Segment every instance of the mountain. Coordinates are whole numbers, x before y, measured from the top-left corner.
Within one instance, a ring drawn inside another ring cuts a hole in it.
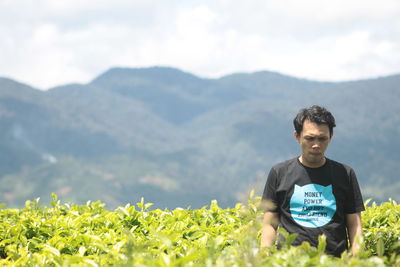
[[[400,186],[396,172],[400,157],[399,151],[400,113],[400,75],[348,82],[319,82],[292,77],[273,72],[237,73],[215,79],[205,79],[173,68],[154,67],[137,69],[117,68],[110,69],[87,84],[70,84],[42,91],[9,79],[0,78],[0,201],[12,206],[22,206],[25,200],[39,197],[46,202],[54,191],[64,201],[83,202],[101,200],[111,207],[139,201],[142,196],[160,208],[191,207],[195,208],[209,204],[212,199],[217,199],[222,206],[232,206],[254,188],[257,194],[261,194],[269,168],[275,163],[298,155],[299,149],[293,137],[292,120],[299,109],[314,104],[324,105],[334,114],[337,124],[327,156],[350,165],[355,169],[365,197],[384,202],[389,198],[397,199]]]

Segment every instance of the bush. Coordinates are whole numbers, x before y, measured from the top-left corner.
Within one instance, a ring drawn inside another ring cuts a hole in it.
[[[368,207],[363,217],[365,236],[365,252],[354,258],[344,253],[341,259],[324,254],[325,242],[321,236],[319,248],[311,247],[307,242],[297,247],[291,246],[292,237],[281,230],[281,235],[286,235],[287,242],[281,250],[274,248],[260,250],[259,246],[262,212],[258,205],[259,199],[250,199],[247,204],[237,204],[233,209],[221,209],[216,201],[212,201],[209,207],[204,207],[200,209],[150,210],[152,204],[142,201],[134,206],[126,205],[109,212],[101,202],[89,202],[85,205],[63,204],[54,196],[50,207],[39,205],[39,200],[27,201],[24,209],[0,209],[0,265],[5,266],[180,266],[371,266],[399,265],[400,261],[397,256],[399,252],[399,229],[398,224],[400,207],[393,201]]]

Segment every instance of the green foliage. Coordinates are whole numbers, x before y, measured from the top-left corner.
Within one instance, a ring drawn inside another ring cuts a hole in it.
[[[399,206],[393,201],[378,206],[374,204],[367,208],[363,219],[366,252],[352,258],[345,252],[340,259],[324,254],[326,242],[322,235],[317,248],[311,247],[307,242],[298,247],[291,246],[294,236],[280,230],[280,234],[284,235],[286,242],[279,251],[275,248],[259,249],[259,242],[261,226],[262,210],[259,205],[259,198],[251,198],[247,204],[237,204],[233,209],[222,209],[214,199],[211,204],[200,209],[150,210],[152,203],[146,203],[143,199],[134,206],[129,204],[119,207],[112,211],[106,210],[104,203],[88,201],[85,206],[68,203],[62,204],[56,195],[52,194],[51,206],[41,206],[38,199],[27,201],[23,209],[0,209],[0,266],[193,266],[372,266],[399,265],[399,228],[396,224],[399,218]]]
[[[366,248],[374,255],[377,255],[393,262],[395,257],[400,254],[400,207],[393,199],[388,202],[382,203],[381,205],[377,205],[374,201],[370,207],[369,206],[363,214],[363,219],[365,243]]]

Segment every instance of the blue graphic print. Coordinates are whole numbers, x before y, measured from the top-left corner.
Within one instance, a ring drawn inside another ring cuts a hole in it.
[[[332,185],[324,186],[317,184],[310,184],[302,186],[295,185],[294,192],[290,202],[290,210],[292,218],[301,226],[313,228],[324,226],[331,221],[336,211],[336,200],[332,190]]]

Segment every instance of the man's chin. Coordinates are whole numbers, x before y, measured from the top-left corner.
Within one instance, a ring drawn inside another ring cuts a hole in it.
[[[322,164],[324,163],[325,159],[324,155],[320,154],[316,155],[315,154],[311,154],[308,158],[308,162],[315,165]]]

